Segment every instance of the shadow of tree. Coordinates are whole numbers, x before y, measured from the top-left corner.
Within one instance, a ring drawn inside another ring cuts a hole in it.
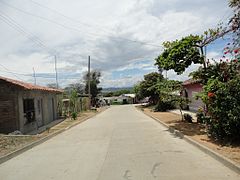
[[[206,129],[204,125],[198,123],[192,122],[194,123],[189,123],[184,121],[178,120],[173,120],[168,122],[169,126],[180,131],[185,135],[190,136],[198,135],[202,135],[206,134]]]

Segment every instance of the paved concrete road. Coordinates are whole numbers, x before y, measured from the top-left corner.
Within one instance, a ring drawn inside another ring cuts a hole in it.
[[[235,180],[240,179],[240,176],[222,165],[218,162],[183,140],[173,136],[162,126],[158,123],[137,110],[132,106],[114,106],[93,118],[65,132],[26,152],[0,165],[0,180],[46,180],[50,179],[59,180],[171,180]]]

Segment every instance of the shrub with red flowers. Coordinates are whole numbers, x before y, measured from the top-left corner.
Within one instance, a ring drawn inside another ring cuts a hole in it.
[[[215,96],[215,94],[211,92],[208,92],[208,97],[211,98]]]
[[[216,79],[210,79],[204,87],[204,90],[201,96],[202,100],[207,104],[208,109],[207,116],[211,118],[205,123],[208,125],[208,131],[211,136],[216,139],[221,140],[227,140],[233,142],[240,142],[240,118],[239,114],[240,110],[240,77],[238,76],[226,82],[222,82]],[[214,97],[214,100],[211,98]]]
[[[210,64],[206,69],[200,68],[196,71],[191,74],[193,78],[202,80],[202,84],[204,85],[203,91],[200,96],[203,101],[207,107],[207,112],[204,119],[206,119],[205,122],[207,125],[209,134],[215,139],[232,141],[236,141],[240,142],[240,118],[239,114],[240,110],[240,63],[236,58],[228,62],[224,61],[216,62],[214,64]]]
[[[231,18],[227,27],[221,26],[204,32],[204,35],[198,36],[190,35],[179,40],[164,43],[164,51],[156,59],[156,64],[160,70],[174,70],[176,73],[181,74],[192,64],[202,64],[202,66],[196,71],[190,74],[194,79],[202,80],[200,82],[204,85],[204,89],[200,96],[203,101],[206,105],[207,112],[205,117],[202,117],[203,121],[207,124],[210,135],[215,138],[223,140],[226,139],[233,141],[240,141],[240,118],[239,114],[240,110],[240,0],[229,0],[229,5],[234,11],[234,16]],[[207,61],[203,51],[205,46],[231,32],[233,38],[232,42],[227,44],[223,52],[223,57],[219,62],[211,63],[208,59]]]

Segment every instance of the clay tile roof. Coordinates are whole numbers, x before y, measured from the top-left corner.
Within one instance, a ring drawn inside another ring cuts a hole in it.
[[[181,84],[184,86],[184,85],[197,84],[201,82],[201,80],[189,79],[185,81]]]
[[[42,86],[35,85],[28,83],[12,79],[0,76],[0,81],[4,81],[12,84],[25,89],[28,90],[34,90],[45,91],[57,93],[62,93],[63,91],[64,90],[50,88]]]

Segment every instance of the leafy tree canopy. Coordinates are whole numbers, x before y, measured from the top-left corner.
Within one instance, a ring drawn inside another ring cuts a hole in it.
[[[135,93],[136,91],[137,96],[141,98],[150,97],[150,100],[155,101],[156,101],[160,98],[159,97],[156,84],[160,81],[164,80],[163,79],[163,77],[160,73],[156,72],[152,72],[152,73],[147,74],[144,76],[144,80],[142,81],[134,87]]]
[[[90,91],[92,99],[96,98],[99,93],[101,92],[102,88],[99,88],[98,86],[100,83],[101,72],[96,70],[94,70],[89,73],[91,74],[86,73],[84,76],[85,84],[86,82],[85,89],[85,93],[88,94],[88,78],[90,78]]]
[[[156,66],[157,64],[159,69],[170,70],[172,69],[179,74],[182,74],[188,66],[189,67],[192,63],[197,64],[202,64],[203,62],[203,58],[200,54],[197,44],[199,44],[202,40],[201,36],[196,36],[190,35],[186,37],[185,37],[180,40],[178,40],[170,42],[165,42],[163,43],[164,47],[164,49],[163,53],[156,58]]]

